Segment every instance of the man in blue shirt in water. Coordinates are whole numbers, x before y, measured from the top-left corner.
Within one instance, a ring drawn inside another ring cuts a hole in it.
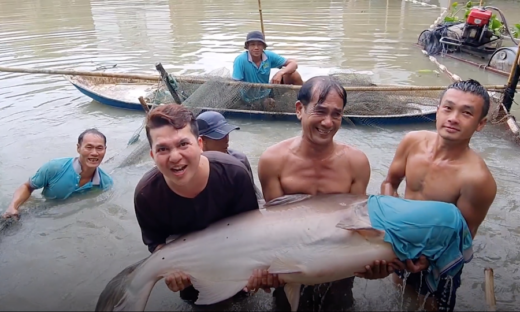
[[[304,84],[301,77],[297,70],[298,66],[295,60],[285,58],[274,52],[266,50],[267,46],[264,35],[259,31],[252,31],[247,34],[244,48],[247,50],[236,57],[233,64],[233,68],[232,79],[249,83],[278,84],[301,85]],[[270,89],[261,89],[253,88],[245,92],[241,92],[242,98],[247,104],[258,100],[265,99],[269,105],[273,105],[275,101],[271,98],[273,95]],[[272,67],[281,69],[272,77],[271,82],[269,79]]]
[[[19,207],[28,200],[32,192],[37,189],[43,188],[42,195],[47,199],[58,199],[62,200],[76,194],[81,194],[95,189],[108,190],[113,184],[113,179],[99,167],[106,153],[106,139],[105,135],[95,129],[88,129],[81,133],[78,138],[77,149],[80,157],[72,157],[58,158],[51,160],[40,167],[36,173],[16,190],[12,201],[3,216],[5,218],[19,215]]]

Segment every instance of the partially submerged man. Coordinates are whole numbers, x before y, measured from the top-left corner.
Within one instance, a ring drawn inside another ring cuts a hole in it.
[[[77,141],[77,151],[79,155],[76,157],[66,157],[53,159],[42,165],[32,177],[18,188],[15,192],[12,200],[6,211],[3,215],[4,218],[19,217],[19,209],[30,197],[33,191],[43,188],[42,194],[44,198],[63,200],[68,198],[73,195],[81,194],[96,189],[101,189],[103,192],[113,186],[113,179],[99,167],[106,153],[106,139],[105,135],[96,129],[87,129],[80,134]]]
[[[405,199],[432,200],[456,204],[461,212],[474,238],[496,196],[497,188],[496,182],[482,157],[469,146],[473,134],[482,130],[486,124],[490,103],[489,95],[483,86],[476,81],[471,80],[455,82],[446,89],[441,96],[436,116],[436,132],[426,131],[413,131],[408,133],[399,144],[387,175],[381,186],[381,194],[399,197],[397,191],[403,179],[406,179]],[[452,282],[445,276],[441,275],[441,281],[438,290],[429,295],[425,305],[426,310],[453,311],[456,301],[456,293],[461,284],[461,270]],[[387,266],[374,264],[364,276],[372,279],[383,278],[396,271],[393,275],[394,282],[403,285],[404,265],[398,263]],[[409,274],[406,280],[407,292],[420,299],[411,302],[424,302],[424,297],[430,292],[425,282],[425,275],[419,271]],[[429,264],[423,257],[416,267],[425,270]]]
[[[253,184],[247,169],[238,159],[225,153],[213,151],[202,152],[203,143],[199,135],[197,122],[192,113],[184,106],[173,104],[159,106],[148,114],[146,124],[146,133],[151,149],[150,154],[156,166],[145,174],[138,183],[135,189],[134,202],[137,221],[141,229],[143,242],[151,253],[161,248],[172,237],[203,229],[221,219],[243,212],[259,208]],[[169,290],[175,292],[179,291],[182,299],[192,301],[197,300],[198,292],[193,287],[188,276],[181,272],[176,272],[164,278]]]
[[[346,91],[333,77],[319,76],[310,79],[301,86],[296,104],[296,112],[302,126],[302,135],[285,140],[270,147],[261,155],[258,166],[258,172],[264,197],[266,202],[285,195],[296,194],[342,193],[365,194],[370,176],[370,166],[367,156],[361,151],[354,147],[334,141],[334,136],[341,126],[344,108],[347,101]],[[304,287],[298,311],[315,310],[348,310],[353,304],[352,290],[354,277],[326,284]],[[248,289],[264,288],[278,285],[283,282],[272,275],[257,271],[248,284]],[[277,288],[274,293],[277,309],[286,310],[289,306],[283,288]]]
[[[298,66],[296,60],[286,58],[272,51],[266,50],[267,46],[263,33],[259,31],[252,31],[247,34],[244,46],[246,50],[235,58],[233,65],[232,79],[250,83],[301,85],[303,84],[302,78],[297,71]],[[241,92],[242,99],[247,103],[261,100],[266,101],[270,105],[274,104],[272,89],[266,89],[253,88]],[[272,68],[279,68],[280,70],[269,80]]]
[[[200,114],[196,118],[199,130],[199,135],[202,139],[203,151],[219,151],[233,156],[242,162],[251,176],[252,183],[254,184],[255,192],[259,199],[263,198],[262,194],[256,185],[255,185],[253,173],[247,156],[243,153],[237,150],[229,148],[229,134],[234,130],[241,130],[238,126],[229,124],[223,115],[215,111],[207,111]]]

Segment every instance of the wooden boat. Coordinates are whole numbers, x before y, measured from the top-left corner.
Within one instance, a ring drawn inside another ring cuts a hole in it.
[[[152,103],[145,97],[157,89],[159,83],[147,79],[103,77],[71,75],[65,75],[65,78],[83,94],[102,104],[114,107],[133,110],[144,110],[138,99],[141,95],[151,108]],[[400,125],[435,121],[436,107],[431,104],[427,106],[416,102],[417,98],[412,97],[409,91],[403,91],[410,100],[410,106],[414,107],[415,111],[403,114],[381,115],[364,115],[344,114],[345,123],[351,122],[356,125]],[[213,110],[218,111],[227,117],[238,118],[247,118],[263,120],[297,120],[292,102],[290,107],[288,106],[281,110],[255,109],[246,105],[240,108],[222,108],[196,107],[202,111]],[[300,86],[271,85],[267,84],[260,88],[281,88],[297,92]],[[189,82],[193,85],[201,85],[205,81],[197,78],[180,77],[179,81]],[[438,101],[438,92],[433,91],[433,95],[428,97],[428,101]],[[348,91],[348,98],[350,98],[353,91]],[[429,91],[418,91],[417,94],[422,94]],[[230,84],[240,83],[234,81]],[[399,93],[395,91],[391,94]]]

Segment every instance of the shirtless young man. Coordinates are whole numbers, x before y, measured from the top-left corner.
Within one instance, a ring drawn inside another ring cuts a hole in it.
[[[302,126],[302,135],[281,142],[270,147],[261,155],[258,165],[258,173],[265,201],[267,202],[281,196],[292,194],[344,193],[365,194],[371,172],[367,156],[361,151],[351,146],[333,141],[333,137],[340,127],[347,96],[343,87],[331,77],[313,77],[303,84],[299,92],[296,104],[296,112]],[[328,284],[304,287],[298,311],[323,309],[340,311],[349,309],[353,303],[352,288],[354,277]],[[275,287],[283,283],[265,272],[257,271],[256,280],[248,285],[249,289],[259,287]],[[287,310],[289,306],[283,288],[277,288],[274,292],[277,310]]]
[[[477,81],[469,80],[454,83],[448,87],[441,97],[436,116],[436,124],[437,132],[423,131],[414,131],[407,134],[399,145],[386,177],[381,186],[381,194],[398,196],[397,190],[402,180],[406,178],[405,198],[417,200],[436,200],[455,204],[460,210],[474,238],[496,196],[497,188],[494,178],[482,158],[468,146],[475,131],[481,131],[486,124],[490,101],[488,93]],[[446,279],[442,279],[438,289],[433,295],[429,294],[425,309],[445,311],[453,311],[456,301],[456,292],[461,283],[461,271],[453,280],[453,287]],[[403,264],[396,266],[392,261],[392,266],[376,265],[365,273],[366,278],[374,279],[386,277],[396,269],[397,275],[393,276],[395,282],[401,284],[403,276]],[[421,271],[410,274],[406,281],[407,292],[419,293],[419,300],[411,300],[421,304],[428,290]],[[418,265],[426,270],[428,264],[426,260],[421,259]]]

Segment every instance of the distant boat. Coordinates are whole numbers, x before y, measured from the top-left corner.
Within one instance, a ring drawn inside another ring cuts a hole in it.
[[[151,108],[152,104],[147,97],[157,90],[158,83],[150,80],[139,79],[70,75],[64,77],[83,94],[102,104],[114,107],[133,110],[144,110],[138,99],[142,95]],[[398,125],[415,123],[434,122],[436,113],[436,105],[431,104],[439,102],[437,95],[429,97],[412,97],[410,91],[403,91],[402,98],[409,99],[410,112],[399,114],[380,115],[368,114],[345,114],[344,117],[356,125]],[[278,85],[264,84],[261,88],[281,89],[281,92],[294,92],[294,100],[280,109],[280,106],[273,110],[266,108],[257,108],[246,105],[237,108],[196,107],[202,112],[208,110],[218,111],[227,117],[248,118],[263,120],[298,120],[294,111],[294,104],[298,87],[290,85]],[[177,80],[190,85],[190,90],[195,90],[207,80],[185,76]],[[430,105],[422,105],[416,102],[426,102]],[[390,91],[392,95],[400,91]],[[233,81],[229,84],[241,83]],[[352,91],[349,91],[348,99]],[[387,91],[378,91],[378,93]],[[424,91],[419,93],[424,94]]]

